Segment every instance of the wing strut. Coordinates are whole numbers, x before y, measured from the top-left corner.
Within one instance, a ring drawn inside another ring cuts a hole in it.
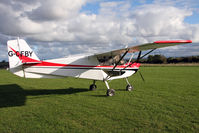
[[[153,49],[145,54],[138,59],[140,59],[141,59],[155,50],[157,48]],[[139,60],[138,60],[138,61],[139,61]]]
[[[113,71],[117,66],[120,62],[125,56],[128,52],[129,50],[130,49],[126,50],[126,51],[120,59],[114,66],[112,70]]]
[[[142,51],[139,51],[139,53],[136,61],[138,64]]]
[[[140,50],[136,62],[139,63],[139,60],[145,57],[147,55],[154,51],[156,48],[153,49],[142,56],[141,56],[141,51]],[[123,68],[121,71],[126,69],[128,67],[134,62],[129,63],[129,65],[126,66],[125,68]],[[141,56],[141,57],[140,57]]]

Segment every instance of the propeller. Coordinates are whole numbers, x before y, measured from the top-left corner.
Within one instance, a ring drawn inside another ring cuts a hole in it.
[[[141,77],[143,82],[145,82],[145,80],[141,72],[142,71],[138,71]]]
[[[142,50],[141,52],[140,50],[136,61],[138,64],[139,62],[139,61],[142,57],[143,59],[143,56],[141,57]],[[145,82],[145,80],[141,72],[141,71],[138,70],[138,72],[141,77],[143,82]]]

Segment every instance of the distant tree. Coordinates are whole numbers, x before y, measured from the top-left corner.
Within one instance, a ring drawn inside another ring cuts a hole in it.
[[[197,57],[196,56],[192,56],[192,62],[197,62]]]
[[[152,63],[156,64],[167,63],[199,63],[199,56],[195,56],[183,57],[170,57],[166,58],[165,56],[161,55],[150,55],[146,58],[140,59],[139,62],[142,63]],[[137,60],[135,59],[131,60],[134,62]],[[128,62],[128,60],[125,61]]]
[[[188,62],[188,58],[186,57],[181,57],[182,60],[180,61],[186,63]]]
[[[0,69],[4,68],[8,68],[9,64],[9,63],[4,60],[3,59],[0,63]]]
[[[199,61],[199,56],[192,56],[192,62],[198,63]]]
[[[153,55],[149,55],[147,59],[148,64],[149,63],[152,63],[153,61]]]
[[[144,59],[140,59],[139,62],[142,63],[147,63],[147,58],[142,58]]]
[[[161,55],[149,55],[147,61],[149,63],[161,64],[162,63],[167,63],[167,58],[165,56]]]
[[[167,62],[170,63],[182,63],[180,62],[185,63],[198,63],[199,61],[199,56],[190,56],[188,57],[171,57],[167,58]]]
[[[167,62],[170,63],[174,63],[174,57],[169,57],[168,59],[167,57]]]

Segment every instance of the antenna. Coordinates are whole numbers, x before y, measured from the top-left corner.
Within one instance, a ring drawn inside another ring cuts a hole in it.
[[[19,41],[19,37],[17,37],[18,49],[19,47],[19,53],[21,53]]]
[[[19,37],[17,37],[17,42],[19,51],[17,52],[21,53],[19,41]],[[16,64],[22,63],[21,57],[20,59],[19,57],[20,61]]]

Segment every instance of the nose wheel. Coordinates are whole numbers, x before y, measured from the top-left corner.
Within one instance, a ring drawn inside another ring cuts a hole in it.
[[[126,81],[128,85],[126,87],[126,91],[132,91],[133,90],[133,86],[129,83],[128,79],[126,77]]]
[[[133,90],[133,86],[128,84],[126,87],[126,91],[132,91]]]
[[[89,88],[90,91],[92,91],[96,90],[97,86],[95,84],[91,84]]]
[[[95,81],[94,79],[93,84],[90,85],[89,90],[92,91],[96,90],[97,86],[95,85]]]
[[[114,96],[115,94],[115,90],[114,89],[110,89],[110,88],[107,81],[104,81],[106,85],[107,89],[107,91],[106,95],[109,96]]]
[[[108,89],[107,92],[107,96],[114,96],[115,94],[115,90],[113,89]]]

